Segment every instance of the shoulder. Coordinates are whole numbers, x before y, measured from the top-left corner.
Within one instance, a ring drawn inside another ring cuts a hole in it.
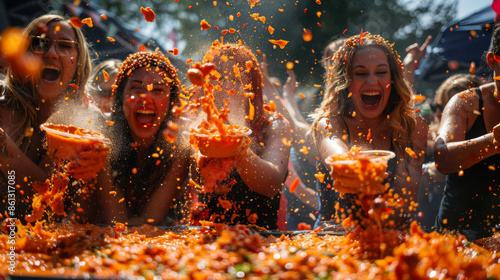
[[[449,101],[446,107],[445,111],[452,112],[452,114],[455,112],[471,112],[478,109],[480,96],[478,95],[477,88],[471,88],[473,89],[468,89],[459,93],[455,94]],[[492,89],[490,85],[486,85],[480,88],[480,92],[485,91],[491,91]]]

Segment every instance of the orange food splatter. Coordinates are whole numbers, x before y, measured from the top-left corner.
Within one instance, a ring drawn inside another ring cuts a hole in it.
[[[301,179],[297,178],[291,183],[293,184],[291,184],[289,189],[290,193],[294,193],[295,192],[300,181],[300,180]]]
[[[308,29],[306,29],[304,28],[302,33],[302,37],[305,42],[310,42],[312,40],[313,36],[312,31]]]
[[[108,73],[104,70],[102,70],[103,75],[105,83],[106,82],[108,82],[110,78]]]
[[[81,22],[80,18],[76,17],[72,17],[71,19],[70,17],[70,22],[73,26],[77,28],[81,28],[83,25],[82,20]]]
[[[107,37],[107,39],[111,42],[115,42],[115,39],[111,37]]]
[[[421,102],[426,100],[426,97],[422,95],[413,95],[412,98],[414,102]]]
[[[407,147],[406,149],[405,147],[405,152],[411,157],[415,159],[418,159],[418,155],[409,147]]]
[[[149,22],[154,22],[155,18],[155,14],[153,10],[149,7],[144,8],[144,7],[141,6],[140,10],[141,12],[144,16],[146,21]]]
[[[212,26],[204,19],[200,22],[201,30],[207,30]]]
[[[69,85],[75,89],[78,89],[79,88],[78,85],[72,84]]]
[[[103,20],[107,20],[108,18],[105,14],[101,14],[100,16]]]
[[[260,2],[260,0],[248,0],[251,10],[254,6],[255,7],[256,4]]]
[[[275,29],[271,26],[269,26],[268,29],[269,33],[272,34],[273,34]]]
[[[114,122],[112,121],[106,121],[106,123],[109,127],[110,126],[114,125]]]
[[[281,40],[270,40],[272,39],[268,40],[271,43],[277,45],[282,49],[287,45],[289,41]]]
[[[88,27],[93,27],[93,23],[91,18],[89,17],[90,18],[86,18],[81,21],[83,23],[88,25]]]

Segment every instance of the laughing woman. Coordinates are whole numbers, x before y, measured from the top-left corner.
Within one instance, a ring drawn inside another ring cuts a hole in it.
[[[325,159],[332,155],[346,155],[353,146],[361,147],[365,150],[390,150],[396,153],[396,158],[388,162],[389,179],[393,191],[405,201],[405,210],[408,210],[410,204],[416,201],[421,173],[423,157],[412,158],[404,151],[407,147],[418,153],[425,150],[428,126],[412,109],[411,96],[412,92],[403,75],[402,65],[396,53],[382,37],[364,34],[365,36],[354,36],[346,40],[344,44],[333,57],[333,63],[329,73],[325,95],[320,108],[316,110],[312,132],[313,139],[317,147],[322,163],[325,164]],[[317,224],[322,220],[331,220],[338,197],[333,188],[327,188],[328,183],[335,186],[331,181],[324,184],[319,188],[320,198],[320,215]],[[344,194],[345,200],[340,201],[348,211],[355,207],[351,201],[357,197]],[[396,218],[400,223],[412,218],[409,211],[396,214]],[[356,193],[358,189],[349,189],[344,188],[343,192]],[[340,174],[332,174],[334,180],[339,178]]]
[[[129,56],[120,67],[115,83],[117,87],[113,90],[113,94],[116,98],[115,105],[115,111],[112,115],[113,125],[112,124],[114,150],[111,154],[107,177],[113,179],[103,183],[103,191],[101,197],[104,204],[104,222],[108,222],[113,219],[133,225],[148,223],[163,224],[180,219],[182,204],[186,196],[184,191],[187,184],[189,156],[183,153],[179,143],[169,143],[162,137],[168,123],[175,120],[170,109],[179,102],[180,83],[178,79],[176,70],[168,59],[161,52],[139,52]]]
[[[7,74],[0,83],[0,145],[1,149],[0,158],[0,185],[4,186],[2,179],[8,178],[14,171],[17,184],[21,185],[21,191],[16,199],[16,210],[20,216],[22,210],[21,201],[30,198],[34,191],[29,185],[34,181],[45,181],[48,177],[48,171],[45,167],[50,165],[50,159],[46,148],[42,145],[45,133],[40,130],[40,125],[47,121],[58,119],[59,115],[65,114],[64,119],[70,119],[77,120],[75,112],[82,111],[86,117],[84,121],[88,123],[90,115],[103,116],[97,111],[92,109],[92,105],[86,102],[86,94],[83,90],[90,74],[91,66],[87,43],[80,29],[73,27],[68,20],[58,15],[49,14],[41,16],[32,21],[24,30],[24,34],[27,44],[27,50],[23,55],[38,59],[41,63],[40,71],[29,75],[19,75],[14,63],[9,66]],[[94,162],[87,164],[81,161],[77,169],[72,171],[74,178],[79,179],[79,174],[89,173],[96,174],[102,166]],[[0,193],[4,199],[8,196],[4,195],[6,188],[1,188]],[[101,156],[100,161],[105,161]]]

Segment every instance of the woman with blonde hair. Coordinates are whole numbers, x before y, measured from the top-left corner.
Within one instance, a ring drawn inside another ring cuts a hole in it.
[[[348,38],[332,58],[333,64],[328,75],[325,95],[320,107],[315,111],[312,129],[312,138],[318,150],[320,160],[324,165],[326,158],[332,155],[345,155],[354,146],[360,147],[364,150],[392,150],[397,156],[388,163],[389,181],[393,192],[402,198],[407,205],[416,201],[423,160],[423,156],[412,158],[404,151],[409,147],[418,155],[425,150],[428,126],[414,111],[411,97],[412,91],[404,77],[401,62],[389,43],[379,35],[363,34]],[[320,209],[317,224],[332,219],[335,213],[334,207],[339,198],[334,189],[326,187],[333,182],[326,181],[319,189]],[[342,192],[355,194],[342,194],[341,205],[345,203],[344,208],[357,208],[352,200],[356,198],[357,187],[342,186]],[[400,224],[412,218],[406,206],[404,212],[396,214],[396,220]],[[344,175],[332,173],[332,180],[342,179]]]
[[[39,72],[33,73],[26,76],[18,75],[12,65],[8,68],[7,73],[0,85],[0,144],[2,148],[0,156],[0,168],[5,178],[15,171],[16,184],[21,185],[21,189],[25,194],[21,198],[29,197],[33,192],[32,188],[26,187],[35,181],[44,181],[49,177],[45,166],[50,166],[51,160],[44,145],[45,132],[40,129],[40,125],[48,121],[59,122],[64,120],[71,123],[66,124],[88,123],[92,118],[99,119],[103,114],[90,104],[89,99],[84,90],[91,71],[91,64],[88,46],[81,30],[73,26],[70,21],[59,15],[53,14],[47,14],[34,19],[24,30],[24,36],[27,43],[26,53],[39,59],[41,66]],[[98,163],[105,160],[106,152],[100,156],[96,156],[90,161],[86,160],[84,156],[71,164],[70,175],[77,179],[89,173],[96,174],[103,165]],[[75,111],[83,111],[82,116],[86,119],[78,119]]]

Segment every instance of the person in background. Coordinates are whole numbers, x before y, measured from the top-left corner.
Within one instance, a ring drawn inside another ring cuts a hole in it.
[[[16,182],[20,187],[16,201],[16,212],[21,217],[26,211],[34,192],[30,185],[36,181],[45,182],[53,165],[45,144],[45,132],[40,129],[40,125],[46,122],[52,122],[60,124],[76,124],[92,122],[95,124],[104,117],[89,101],[88,96],[84,90],[91,71],[91,61],[86,40],[80,29],[72,26],[68,19],[56,14],[45,14],[31,21],[23,31],[27,49],[22,53],[35,58],[40,62],[40,68],[26,75],[19,75],[14,64],[9,65],[7,72],[0,85],[0,164],[0,183],[6,186],[9,172],[15,171]],[[96,153],[89,157],[89,151],[81,151],[78,159],[71,163],[68,172],[74,180],[81,179],[83,174],[96,174],[103,167],[99,162],[104,162],[108,152]],[[1,188],[0,193],[5,199],[7,188]],[[85,119],[79,118],[85,115]]]
[[[317,155],[316,150],[310,136],[310,132],[311,120],[309,116],[320,104],[323,94],[322,88],[315,91],[309,96],[302,98],[296,95],[298,89],[298,85],[293,70],[288,70],[289,77],[283,87],[282,98],[286,101],[285,106],[294,131],[294,137],[290,153],[289,174],[285,183],[285,187],[283,193],[287,201],[287,225],[289,230],[294,230],[298,229],[301,223],[309,225],[305,227],[301,224],[300,229],[314,226],[317,210],[318,212],[318,198],[316,190],[316,175],[318,171],[316,168],[316,159]],[[332,64],[331,58],[334,54],[342,45],[345,39],[341,38],[332,41],[325,47],[321,61],[326,73]],[[294,186],[294,191],[289,191],[292,185]],[[294,183],[297,179],[300,181]]]
[[[424,228],[430,228],[434,226],[435,220],[438,213],[440,203],[443,196],[446,175],[439,172],[436,167],[434,160],[434,145],[441,120],[443,109],[454,95],[458,93],[469,89],[478,87],[482,84],[481,80],[472,74],[461,73],[453,75],[446,79],[437,89],[434,99],[430,104],[431,109],[434,117],[429,126],[429,135],[428,135],[426,155],[422,170],[423,173],[420,185],[419,202],[418,212],[422,212],[422,215],[419,214],[419,221]]]
[[[361,147],[365,150],[389,150],[395,152],[396,157],[388,162],[388,168],[390,188],[408,205],[416,202],[423,160],[423,156],[418,156],[426,147],[428,127],[421,117],[414,113],[411,97],[412,91],[404,76],[401,62],[389,43],[379,35],[364,34],[348,38],[333,58],[333,65],[330,69],[323,101],[319,109],[315,111],[312,132],[313,140],[317,148],[322,167],[323,173],[329,173],[330,167],[324,164],[328,157],[334,155],[346,155],[353,146]],[[320,226],[322,221],[330,221],[335,215],[335,204],[338,200],[346,211],[359,209],[353,202],[357,197],[355,189],[348,189],[352,194],[347,193],[342,195],[344,199],[340,198],[333,188],[328,186],[334,185],[332,181],[326,180],[318,190],[320,198],[319,215],[315,226]],[[395,213],[396,225],[403,227],[415,218],[406,206],[402,212]],[[414,158],[405,152],[406,148],[411,148],[418,157]],[[336,180],[338,174],[331,173],[332,179]]]
[[[494,78],[494,82],[456,94],[450,99],[444,110],[434,147],[434,155],[437,169],[443,174],[447,174],[445,191],[436,220],[435,226],[439,229],[457,230],[464,234],[470,241],[493,234],[494,227],[500,223],[500,198],[497,194],[499,190],[500,174],[500,158],[498,146],[500,139],[500,97],[498,93],[500,82]],[[486,55],[486,61],[494,73],[495,78],[500,75],[500,25],[496,24],[493,30],[491,45]]]
[[[116,77],[118,73],[118,69],[122,62],[117,59],[107,59],[95,66],[89,82],[90,82],[89,88],[91,94],[97,105],[104,114],[109,115],[113,104],[114,98],[112,94],[112,85],[114,84]]]
[[[98,198],[102,204],[100,216],[106,224],[114,220],[132,225],[141,225],[147,223],[159,225],[170,225],[185,218],[189,192],[188,185],[190,159],[187,147],[184,143],[168,141],[164,136],[165,129],[176,130],[175,118],[172,112],[173,106],[179,104],[180,83],[177,75],[177,71],[168,59],[160,52],[140,52],[129,55],[119,68],[112,95],[116,100],[111,119],[115,123],[111,126],[113,147],[108,166],[100,179],[101,191]]]
[[[203,63],[213,63],[217,72],[221,74],[217,81],[212,82],[217,85],[214,94],[214,102],[217,108],[221,108],[225,102],[229,101],[228,108],[230,112],[227,117],[231,123],[251,128],[252,133],[249,137],[249,146],[241,151],[240,155],[236,156],[237,162],[224,182],[219,181],[213,193],[201,194],[201,201],[207,205],[208,216],[212,221],[230,224],[253,224],[271,230],[277,229],[278,212],[280,205],[281,189],[286,176],[290,147],[284,143],[283,139],[291,139],[289,124],[283,116],[271,110],[264,110],[264,106],[262,74],[256,57],[248,47],[240,43],[222,43],[215,41],[203,59]],[[203,169],[218,166],[223,160],[216,158],[209,158],[198,155],[198,166],[203,176]],[[242,71],[235,72],[236,67]],[[234,91],[231,95],[225,93]]]

